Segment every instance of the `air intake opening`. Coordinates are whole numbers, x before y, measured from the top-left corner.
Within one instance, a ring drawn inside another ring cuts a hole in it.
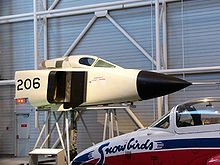
[[[73,72],[55,71],[51,71],[49,75],[47,97],[49,103],[55,103],[60,104],[64,103],[64,108],[73,108],[78,106],[84,102],[86,101],[86,97],[87,77],[87,72]]]

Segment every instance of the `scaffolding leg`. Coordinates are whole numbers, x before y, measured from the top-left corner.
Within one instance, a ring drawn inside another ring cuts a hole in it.
[[[68,112],[65,112],[65,120],[66,134],[66,144],[67,148],[66,146],[67,150],[67,164],[70,164],[70,150],[69,135],[69,125],[68,116]]]
[[[110,110],[108,110],[108,120],[109,134],[109,138],[111,138],[111,121],[110,114]]]
[[[56,115],[55,116],[55,112],[53,112],[54,117],[56,122],[56,126],[59,137],[62,147],[63,148],[65,152],[64,151],[65,154],[66,159],[67,157],[66,151],[64,143],[61,132],[59,126]]]
[[[59,136],[53,145],[52,148],[56,148],[59,144],[60,143],[60,139]],[[64,131],[62,134],[62,138],[64,139],[66,135],[65,130]],[[71,123],[69,121],[69,127]],[[65,121],[64,119],[64,123],[65,125]]]
[[[55,116],[55,112],[53,112],[54,117],[56,121],[56,126],[59,137],[59,138],[61,142],[61,146],[62,144],[63,149],[65,149],[64,141],[63,140],[61,132],[59,126],[56,115]]]
[[[108,110],[106,110],[105,117],[104,125],[103,132],[103,141],[106,140],[106,134],[107,126],[108,114]]]
[[[119,136],[119,129],[118,122],[117,118],[116,109],[112,110],[114,111],[114,117],[116,129],[117,136]]]
[[[36,147],[37,147],[40,140],[46,127],[46,123],[49,121],[50,113],[51,112],[49,112],[45,122],[41,130],[36,142],[34,148],[32,149],[36,149]]]
[[[114,127],[113,116],[113,112],[114,111],[110,110],[110,117],[111,131],[111,138],[115,137],[114,136]]]
[[[134,122],[139,128],[144,128],[144,126],[143,125],[137,117],[132,111],[129,107],[126,107],[125,109],[127,113]]]
[[[50,131],[43,142],[40,148],[44,148],[43,147],[46,143],[51,135],[53,131],[56,126],[56,122],[55,125],[54,123]],[[56,121],[57,123],[61,117],[63,113],[62,111],[61,113]]]

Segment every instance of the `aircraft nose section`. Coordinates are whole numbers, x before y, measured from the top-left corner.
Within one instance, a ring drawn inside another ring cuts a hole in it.
[[[143,100],[149,99],[165,95],[175,92],[184,88],[190,85],[191,85],[191,83],[181,79],[174,77],[158,73],[146,71],[140,71],[137,78],[137,89],[139,97]]]

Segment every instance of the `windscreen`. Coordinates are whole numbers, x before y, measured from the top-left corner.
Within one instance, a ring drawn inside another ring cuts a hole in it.
[[[98,62],[93,66],[96,67],[104,67],[111,68],[115,68],[115,66],[110,63],[107,62],[102,60],[98,60]]]
[[[162,128],[165,129],[169,127],[170,123],[170,113],[169,113],[165,115],[161,118],[152,124],[150,127]]]

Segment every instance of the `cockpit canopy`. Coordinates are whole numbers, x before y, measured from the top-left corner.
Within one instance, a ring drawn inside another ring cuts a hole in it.
[[[45,69],[63,68],[80,68],[97,67],[114,68],[122,68],[114,64],[103,59],[99,58],[95,56],[87,55],[73,55],[75,56],[64,57],[48,60],[42,61],[40,65],[40,68]]]
[[[170,112],[165,115],[160,119],[153,123],[150,127],[166,129],[170,127],[173,124],[175,128],[179,129],[184,128],[192,128],[196,126],[206,126],[220,124],[220,98],[203,98],[205,99],[201,99],[195,100],[181,104],[172,109],[171,112]],[[173,123],[170,122],[173,121]]]
[[[199,100],[192,102],[191,102],[181,105],[180,104],[176,110],[176,123],[177,127],[199,126],[202,125],[220,124],[220,100],[216,99],[206,98],[208,99]]]

